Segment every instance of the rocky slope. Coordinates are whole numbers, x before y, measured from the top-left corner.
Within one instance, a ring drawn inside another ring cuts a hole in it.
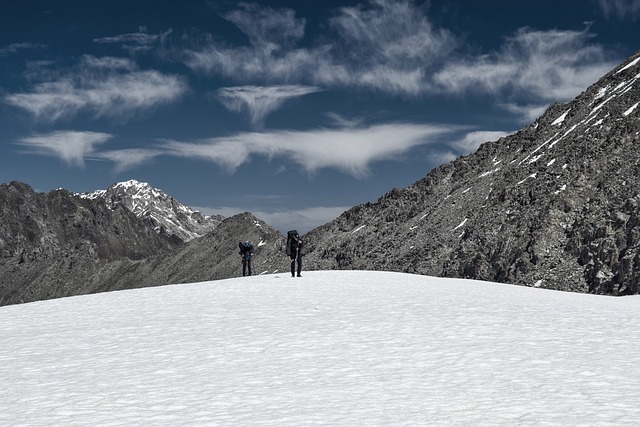
[[[105,291],[135,287],[153,286],[180,283],[188,283],[240,276],[242,272],[241,259],[238,248],[239,241],[249,240],[254,244],[253,275],[271,273],[286,272],[289,264],[283,250],[286,238],[280,233],[257,218],[249,212],[233,216],[222,221],[214,232],[200,238],[193,239],[176,250],[141,260],[126,259],[110,264],[93,275],[92,282],[99,285],[95,291]]]
[[[108,210],[104,201],[82,199],[65,190],[57,190],[45,194],[36,192],[26,184],[14,182],[0,185],[0,305],[12,303],[72,295],[84,287],[87,276],[102,265],[122,259],[140,260],[179,247],[180,239],[160,235],[149,229],[128,210],[120,206]]]
[[[249,213],[237,215],[219,222],[212,233],[184,242],[175,235],[170,236],[155,232],[120,202],[108,207],[103,199],[80,197],[64,190],[58,190],[47,193],[37,193],[26,184],[14,182],[0,185],[0,305],[14,304],[53,298],[138,287],[209,280],[241,275],[241,261],[238,251],[238,241],[251,240],[256,248],[253,262],[255,274],[286,270],[288,263],[283,252],[284,236]]]
[[[80,197],[93,200],[102,198],[110,209],[121,205],[130,210],[148,226],[160,234],[177,237],[184,241],[188,241],[195,238],[200,237],[214,230],[222,220],[223,216],[206,216],[181,203],[171,196],[158,189],[151,186],[147,183],[142,183],[134,180],[114,184],[106,190],[99,190],[94,192],[79,194]]]
[[[394,189],[376,202],[354,207],[335,220],[307,233],[307,265],[320,269],[369,269],[401,271],[438,276],[471,278],[572,291],[620,295],[638,293],[640,281],[640,183],[640,54],[636,54],[569,103],[553,105],[533,125],[500,140],[483,144],[477,152],[435,169],[424,178],[405,189]]]

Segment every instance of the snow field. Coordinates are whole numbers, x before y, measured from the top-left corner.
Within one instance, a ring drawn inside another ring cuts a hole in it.
[[[116,292],[0,307],[0,382],[0,424],[5,426],[30,425],[100,426],[253,425],[386,425],[585,425],[637,425],[640,421],[640,333],[635,326],[640,304],[640,296],[617,298],[559,292],[474,281],[435,278],[395,273],[348,271],[303,272],[303,279],[280,274]]]

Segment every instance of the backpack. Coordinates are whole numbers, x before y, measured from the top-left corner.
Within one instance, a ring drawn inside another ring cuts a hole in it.
[[[291,255],[293,252],[298,250],[299,248],[299,240],[300,238],[298,233],[297,230],[290,230],[287,234],[287,242],[286,249],[287,255]]]
[[[248,241],[244,241],[246,242],[241,242],[239,243],[240,253],[242,255],[245,260],[251,260],[253,245]]]

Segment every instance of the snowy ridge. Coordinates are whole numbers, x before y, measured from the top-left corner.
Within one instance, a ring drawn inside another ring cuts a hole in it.
[[[213,231],[223,218],[219,216],[206,216],[179,202],[162,191],[145,183],[134,180],[113,184],[109,189],[80,194],[80,197],[91,199],[104,199],[108,207],[112,209],[117,205],[122,205],[128,209],[151,226],[158,233],[177,236],[185,242]]]
[[[0,308],[0,377],[4,380],[0,399],[0,423],[4,426],[30,425],[99,426],[148,425],[267,425],[290,426],[419,425],[494,426],[517,425],[636,425],[640,415],[637,402],[640,398],[640,330],[619,326],[632,324],[640,308],[640,297],[613,298],[456,279],[446,279],[387,272],[317,271],[292,279],[283,274],[105,293]]]

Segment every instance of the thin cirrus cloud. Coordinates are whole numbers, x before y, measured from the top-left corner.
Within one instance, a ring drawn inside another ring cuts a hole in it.
[[[85,163],[85,158],[95,153],[97,146],[112,138],[111,134],[97,132],[81,131],[58,131],[46,134],[38,134],[20,139],[17,144],[27,148],[27,151],[37,154],[57,157],[70,166],[84,167]]]
[[[508,109],[528,119],[538,113],[551,102],[564,101],[574,97],[613,67],[616,62],[606,60],[604,50],[601,46],[588,44],[591,34],[586,31],[539,31],[523,27],[512,37],[508,39],[502,49],[494,54],[460,59],[446,64],[433,78],[433,90],[448,93],[478,92],[492,94],[496,96],[507,93],[512,97],[536,100],[538,104],[519,105],[515,103],[504,104]]]
[[[462,155],[467,155],[477,150],[485,142],[498,140],[498,139],[508,135],[508,133],[501,131],[473,131],[468,133],[462,138],[448,144],[452,147],[455,148],[458,153]]]
[[[266,87],[256,86],[246,86],[221,88],[217,92],[218,98],[227,109],[237,112],[245,111],[249,114],[251,122],[254,126],[260,128],[263,126],[265,118],[271,113],[281,107],[287,100],[321,91],[318,87],[295,85],[283,85]]]
[[[451,32],[433,26],[420,8],[407,1],[376,0],[365,6],[338,9],[337,13],[328,23],[336,36],[331,42],[321,41],[310,47],[298,46],[304,32],[305,21],[288,9],[277,10],[268,8],[246,7],[224,16],[244,32],[249,40],[249,45],[231,47],[211,41],[203,48],[185,50],[183,60],[188,67],[205,74],[218,74],[237,79],[281,83],[294,82],[301,84],[337,87],[357,87],[404,95],[417,95],[423,92],[429,69],[445,58],[458,43]]]
[[[112,134],[98,132],[65,130],[67,131],[56,131],[49,133],[37,134],[19,139],[17,144],[26,147],[26,153],[56,157],[69,166],[84,168],[86,160],[106,160],[114,163],[114,172],[118,173],[149,162],[163,154],[163,150],[140,148],[133,148],[117,150],[101,151],[96,148],[114,137]]]
[[[138,148],[98,151],[97,146],[112,138],[111,134],[83,131],[60,131],[23,138],[17,143],[27,148],[29,153],[57,157],[70,166],[84,167],[86,160],[106,160],[114,163],[114,172],[119,173],[149,162],[160,156],[182,157],[211,161],[231,173],[254,156],[263,156],[268,158],[283,157],[291,159],[310,174],[322,169],[332,168],[357,178],[367,177],[372,162],[396,158],[416,146],[441,143],[467,128],[456,126],[394,123],[364,127],[344,127],[336,129],[322,129],[310,131],[280,131],[241,133],[230,137],[211,138],[203,141],[188,142],[165,140],[155,149]],[[504,136],[504,132],[471,132],[466,137],[448,144],[460,154],[467,154],[483,142]]]
[[[211,161],[232,173],[254,155],[270,158],[283,157],[291,159],[310,174],[325,168],[333,168],[358,178],[368,176],[370,163],[381,160],[391,159],[418,145],[440,142],[442,137],[458,130],[456,126],[421,125],[417,124],[385,124],[367,127],[335,129],[323,129],[308,131],[280,131],[243,133],[228,137],[213,138],[198,142],[164,141],[164,147],[169,155]]]
[[[137,166],[147,163],[153,160],[164,153],[160,150],[139,148],[126,149],[98,152],[90,156],[94,159],[99,160],[108,160],[114,162],[114,172],[117,173],[132,169]]]
[[[606,19],[625,21],[623,20],[637,21],[640,17],[640,0],[595,0],[601,9]]]
[[[10,55],[15,54],[22,50],[46,48],[47,46],[42,44],[30,43],[24,42],[26,43],[15,43],[3,48],[0,48],[0,57],[2,57]]]
[[[305,22],[289,9],[261,9],[256,6],[246,7],[225,17],[247,35],[249,44],[232,46],[215,42],[213,37],[204,47],[184,50],[182,59],[192,70],[210,75],[220,75],[242,82],[265,82],[271,84],[296,84],[335,88],[373,90],[396,96],[423,96],[431,94],[459,95],[466,92],[489,94],[523,118],[528,119],[551,103],[570,99],[614,66],[618,59],[608,58],[603,46],[590,42],[594,36],[587,27],[584,31],[540,30],[521,28],[505,41],[502,47],[489,54],[465,55],[460,48],[464,46],[462,37],[447,29],[435,26],[426,13],[428,8],[408,1],[372,0],[367,4],[337,9],[325,25],[332,37],[301,46]],[[627,7],[617,6],[618,0],[608,7],[610,11],[619,10],[629,15],[640,0],[624,2]],[[283,35],[277,37],[267,30],[277,27]],[[518,101],[527,99],[527,104]]]
[[[133,54],[149,51],[155,47],[155,45],[165,39],[173,30],[169,30],[161,34],[148,34],[145,27],[141,27],[139,32],[106,37],[92,39],[94,42],[100,44],[120,44],[123,49]]]
[[[151,109],[159,105],[170,103],[181,97],[189,89],[184,77],[164,74],[154,70],[138,70],[130,60],[119,58],[98,58],[86,55],[76,69],[66,71],[45,82],[35,84],[30,91],[23,93],[15,93],[6,95],[3,100],[8,104],[26,111],[39,121],[53,122],[72,117],[83,112],[87,112],[97,117],[117,118],[126,120],[133,114]]]

